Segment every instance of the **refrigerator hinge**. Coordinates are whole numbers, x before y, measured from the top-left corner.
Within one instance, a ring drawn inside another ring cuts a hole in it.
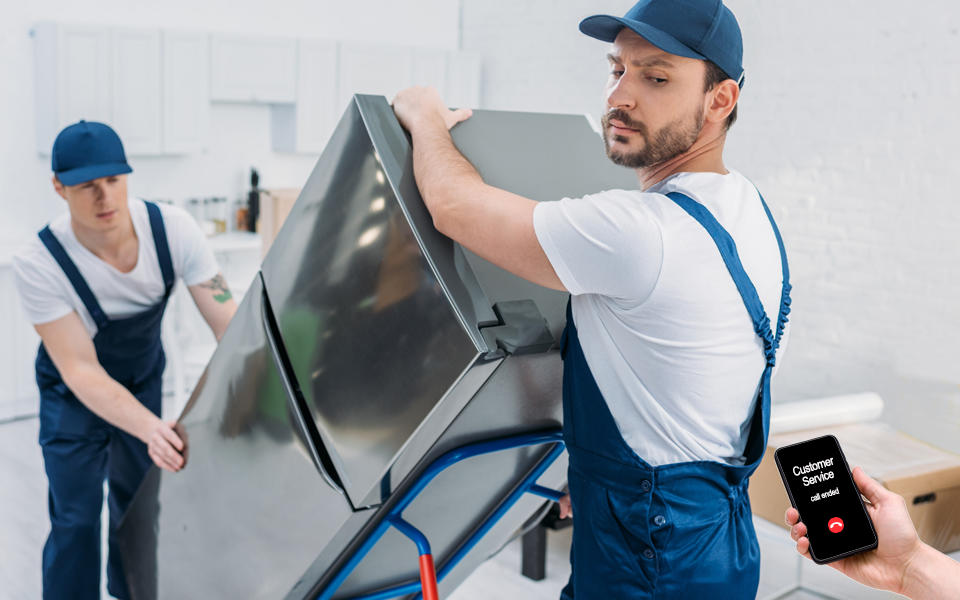
[[[555,346],[556,342],[549,329],[547,321],[542,315],[533,300],[502,301],[492,305],[499,323],[479,329],[490,350],[487,354],[487,358],[538,353],[546,352]]]

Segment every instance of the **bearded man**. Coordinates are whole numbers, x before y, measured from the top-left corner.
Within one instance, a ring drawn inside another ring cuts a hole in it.
[[[469,110],[448,111],[434,89],[414,88],[401,92],[394,101],[395,114],[412,135],[415,176],[438,230],[489,261],[536,284],[571,293],[561,351],[564,361],[564,438],[569,454],[569,497],[560,503],[565,514],[575,508],[570,580],[563,598],[755,598],[759,577],[759,550],[751,518],[746,486],[766,447],[770,405],[770,381],[789,310],[789,273],[780,234],[759,192],[744,176],[725,167],[722,155],[744,79],[741,33],[735,16],[720,0],[640,0],[623,18],[597,14],[580,22],[582,33],[611,43],[602,134],[608,155],[615,163],[636,170],[641,190],[607,190],[580,198],[539,203],[487,185],[452,143],[448,129],[471,115]]]

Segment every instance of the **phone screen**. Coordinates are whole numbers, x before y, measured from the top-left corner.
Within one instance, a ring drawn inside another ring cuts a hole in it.
[[[811,556],[816,563],[827,563],[877,546],[876,534],[837,440],[834,436],[828,435],[776,449],[775,459],[793,505],[798,510],[801,520],[807,527]]]

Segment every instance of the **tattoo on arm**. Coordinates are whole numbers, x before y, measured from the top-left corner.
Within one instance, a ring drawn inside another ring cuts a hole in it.
[[[213,299],[219,303],[224,303],[232,298],[232,294],[229,289],[225,279],[219,272],[214,278],[207,282],[200,284],[202,287],[210,289],[213,293]]]

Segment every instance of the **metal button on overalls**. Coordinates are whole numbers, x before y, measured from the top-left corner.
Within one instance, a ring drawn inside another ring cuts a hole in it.
[[[564,362],[563,396],[565,441],[569,455],[569,487],[574,510],[574,528],[571,552],[572,575],[561,596],[567,600],[720,597],[733,600],[755,598],[759,580],[759,548],[752,522],[747,493],[748,478],[762,459],[769,427],[770,381],[776,353],[789,311],[789,272],[782,240],[765,202],[760,198],[777,240],[781,257],[783,284],[776,331],[772,330],[757,293],[740,263],[732,238],[703,206],[683,194],[673,193],[667,195],[703,226],[716,243],[753,323],[754,332],[762,339],[767,365],[763,372],[745,450],[745,465],[732,465],[706,461],[650,466],[624,441],[584,357],[570,303],[560,349]],[[675,502],[676,498],[696,500],[691,502]]]
[[[129,597],[114,534],[121,518],[151,463],[145,444],[101,419],[84,406],[66,386],[42,344],[36,358],[36,376],[40,394],[40,440],[49,486],[50,533],[43,550],[43,595],[45,599],[95,599],[100,597],[100,518],[103,501],[103,480],[109,481],[109,555],[107,568],[108,590],[111,595],[122,600]],[[159,417],[161,406],[161,380],[165,360],[160,338],[162,317],[174,283],[174,272],[160,210],[155,204],[146,203],[152,232],[165,287],[164,295],[159,303],[136,315],[120,319],[109,319],[101,308],[92,291],[48,226],[38,235],[66,275],[98,328],[93,340],[99,362],[109,375],[129,390],[137,399]]]

